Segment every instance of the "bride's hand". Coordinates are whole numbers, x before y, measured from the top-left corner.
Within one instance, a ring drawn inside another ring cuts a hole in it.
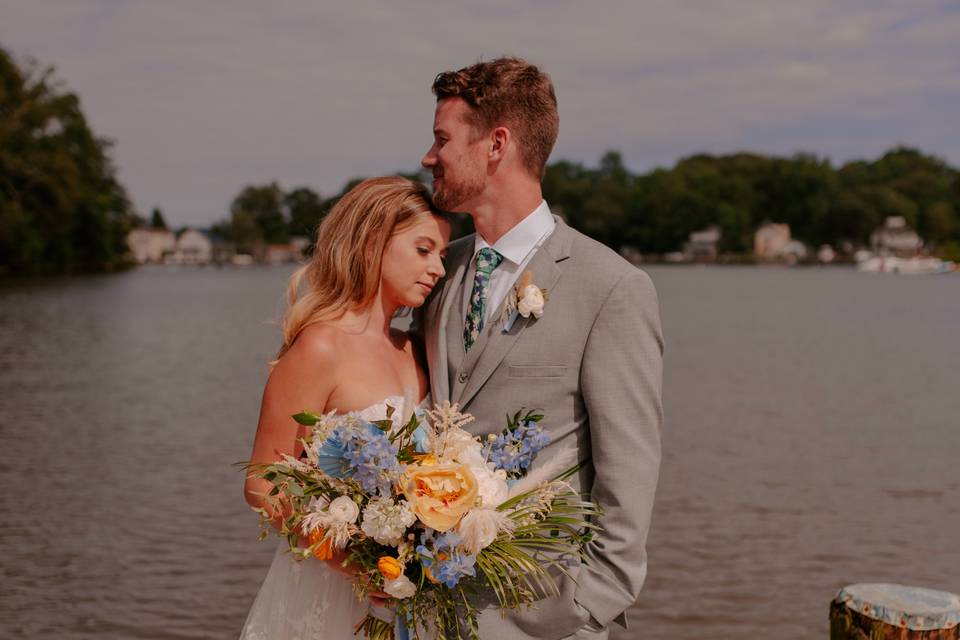
[[[348,554],[345,549],[343,550],[334,551],[331,558],[327,559],[328,566],[335,571],[351,579],[358,573],[358,566],[351,564],[345,564],[345,561]]]
[[[333,551],[333,556],[326,561],[329,567],[347,578],[352,580],[361,570],[361,566],[354,564],[343,564],[348,554],[346,550]],[[372,603],[376,606],[385,607],[389,606],[389,600],[393,597],[383,591],[371,591],[368,596]]]

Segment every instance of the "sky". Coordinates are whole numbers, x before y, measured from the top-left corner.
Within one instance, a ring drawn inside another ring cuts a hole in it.
[[[594,166],[605,150],[618,150],[635,173],[668,166],[689,154],[747,151],[776,155],[810,152],[837,162],[876,158],[896,144],[911,145],[960,167],[960,0],[795,0],[683,0],[604,2],[521,0],[477,2],[352,2],[232,0],[0,0],[0,44],[18,58],[54,66],[64,88],[77,93],[96,133],[114,141],[112,157],[138,211],[146,215],[158,205],[171,226],[206,226],[228,216],[230,201],[246,185],[278,181],[285,190],[304,185],[331,196],[350,178],[415,170],[430,144],[435,100],[429,89],[435,74],[506,54],[522,56],[552,76],[559,102],[560,136],[550,160],[568,159]]]

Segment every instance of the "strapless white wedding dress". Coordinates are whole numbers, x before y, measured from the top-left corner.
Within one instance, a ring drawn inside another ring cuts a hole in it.
[[[368,600],[358,600],[348,578],[329,568],[326,562],[310,558],[298,561],[288,551],[289,545],[284,539],[279,545],[265,579],[252,606],[240,636],[240,640],[350,640],[354,637],[354,628],[373,609]],[[386,419],[387,405],[394,407],[393,420],[399,427],[403,411],[404,396],[392,396],[357,413],[364,419],[370,421]],[[429,394],[417,407],[428,406]],[[383,617],[384,611],[380,610],[378,617]]]

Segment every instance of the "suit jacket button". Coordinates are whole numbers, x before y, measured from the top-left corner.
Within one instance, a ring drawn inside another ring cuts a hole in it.
[[[463,372],[461,372],[458,376],[458,380],[460,384],[466,383],[469,377],[467,373]]]

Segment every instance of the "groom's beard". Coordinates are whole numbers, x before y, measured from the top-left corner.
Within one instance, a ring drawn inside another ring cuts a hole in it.
[[[462,180],[456,180],[448,175],[439,176],[439,185],[436,176],[434,180],[433,202],[436,207],[442,210],[452,212],[466,212],[464,205],[481,194],[484,188],[484,176],[478,172],[468,172]]]

